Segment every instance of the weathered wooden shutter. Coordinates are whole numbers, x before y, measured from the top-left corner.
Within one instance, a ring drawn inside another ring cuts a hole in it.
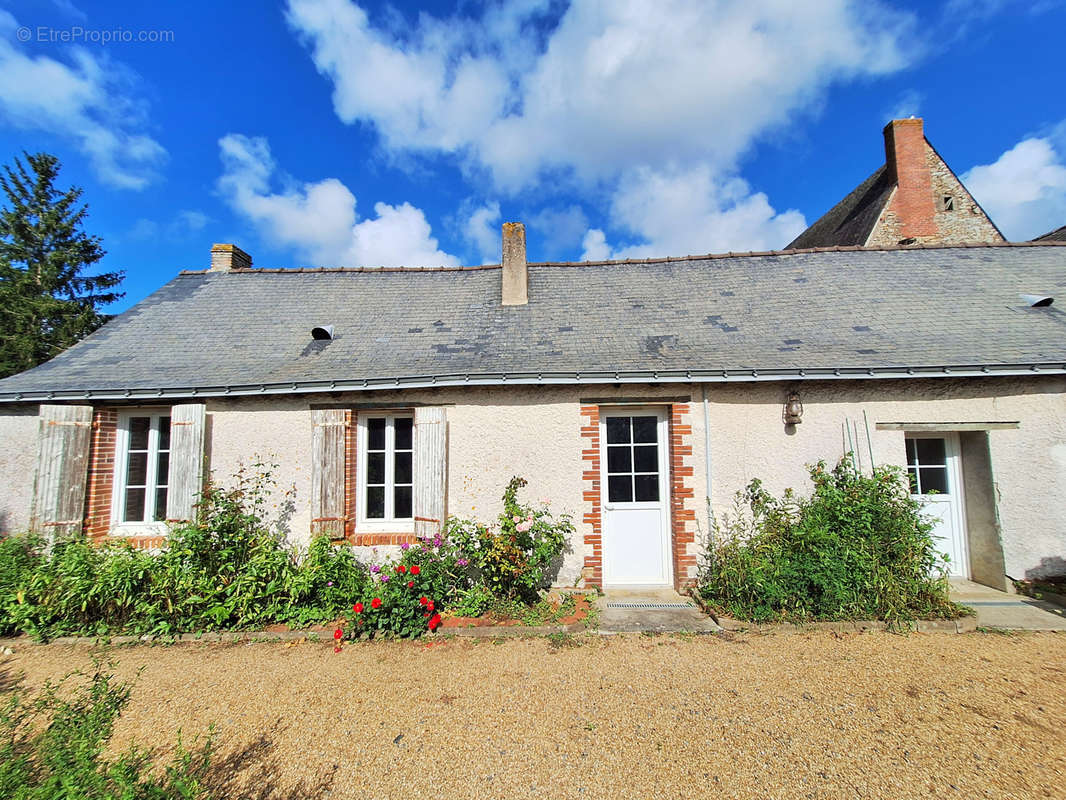
[[[441,532],[446,513],[447,447],[446,415],[444,407],[421,407],[415,409],[414,423],[415,443],[414,508],[415,534],[424,538],[434,536]]]
[[[41,405],[39,413],[39,429],[37,463],[30,529],[52,540],[76,534],[82,528],[93,410],[91,406]]]
[[[203,403],[176,404],[171,408],[170,445],[166,515],[167,522],[180,522],[192,520],[194,516],[194,507],[198,501],[203,487],[203,469],[205,434],[206,408]]]
[[[344,409],[312,409],[313,432],[312,445],[311,529],[312,535],[327,535],[334,539],[344,538],[345,532],[345,452],[346,414]]]

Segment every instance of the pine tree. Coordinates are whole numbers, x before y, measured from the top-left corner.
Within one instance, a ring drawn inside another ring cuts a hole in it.
[[[108,319],[98,309],[122,297],[124,293],[112,291],[121,281],[124,273],[83,274],[105,255],[100,238],[86,234],[82,229],[88,206],[79,203],[83,191],[75,186],[63,192],[53,186],[61,166],[57,158],[45,153],[23,154],[29,168],[16,158],[13,166],[3,165],[0,184],[8,204],[0,208],[0,378],[20,372],[48,360],[101,326]]]

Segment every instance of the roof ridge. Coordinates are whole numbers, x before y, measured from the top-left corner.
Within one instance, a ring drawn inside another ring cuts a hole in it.
[[[889,252],[927,250],[968,249],[1018,247],[1066,247],[1066,241],[1047,241],[1036,240],[1017,242],[920,243],[909,245],[887,245],[877,246],[841,245],[761,251],[736,251],[678,256],[652,257],[641,259],[626,259],[567,262],[556,261],[528,262],[529,267],[571,267],[662,263],[792,255],[798,254],[836,252]],[[253,273],[276,274],[327,273],[465,272],[501,269],[499,263],[475,266],[399,267],[336,267],[254,268],[232,270],[227,273],[216,272],[215,274],[248,274]],[[178,274],[185,275],[210,274],[210,270],[183,270]]]

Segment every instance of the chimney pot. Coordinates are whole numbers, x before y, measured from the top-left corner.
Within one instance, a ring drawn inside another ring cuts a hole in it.
[[[217,272],[247,269],[252,267],[252,257],[235,245],[226,243],[214,243],[211,249],[211,264],[210,271]]]
[[[524,223],[510,222],[502,225],[502,302],[504,306],[528,304],[528,275]]]

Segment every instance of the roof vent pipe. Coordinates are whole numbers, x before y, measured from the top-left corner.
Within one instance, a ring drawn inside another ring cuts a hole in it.
[[[312,328],[311,335],[314,340],[332,340],[334,337],[334,327],[331,325],[325,325],[323,326],[316,326]]]
[[[1051,306],[1054,301],[1054,298],[1050,296],[1037,295],[1031,294],[1021,294],[1020,297],[1025,304],[1030,307],[1046,307]]]
[[[528,274],[524,223],[510,222],[502,225],[502,305],[507,306],[528,304]]]

